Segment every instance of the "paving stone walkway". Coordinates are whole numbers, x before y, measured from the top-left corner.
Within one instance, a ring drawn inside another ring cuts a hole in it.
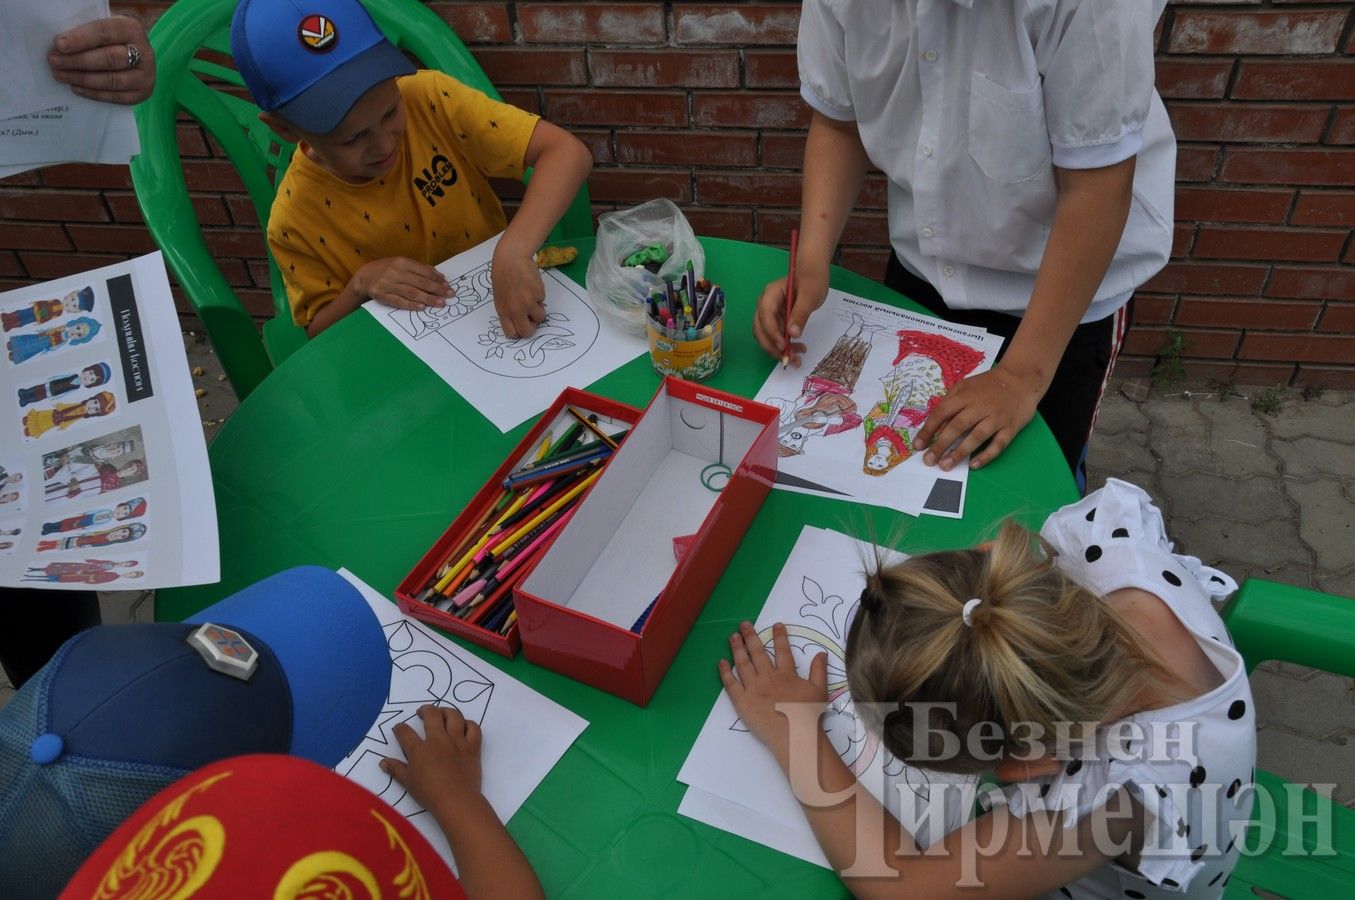
[[[1355,394],[1330,393],[1306,399],[1296,391],[1234,387],[1169,386],[1158,390],[1138,381],[1115,384],[1103,407],[1089,458],[1090,489],[1114,476],[1141,485],[1157,500],[1179,549],[1227,571],[1239,580],[1258,577],[1355,598]],[[1266,664],[1252,677],[1259,722],[1259,765],[1295,782],[1334,784],[1337,801],[1355,808],[1355,681],[1286,664]],[[209,442],[236,405],[218,362],[201,335],[184,334]],[[144,591],[104,595],[104,621],[149,620],[153,604]],[[0,706],[14,690],[0,679]]]

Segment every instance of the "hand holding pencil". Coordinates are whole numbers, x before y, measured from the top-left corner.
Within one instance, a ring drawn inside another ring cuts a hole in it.
[[[754,335],[765,351],[784,365],[798,366],[806,347],[799,339],[811,314],[824,303],[829,285],[827,264],[820,266],[809,262],[799,246],[797,232],[792,232],[792,260],[787,277],[766,284],[758,303],[754,318]]]

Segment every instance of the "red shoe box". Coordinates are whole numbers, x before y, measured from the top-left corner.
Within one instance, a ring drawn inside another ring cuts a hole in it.
[[[641,416],[641,410],[580,390],[568,387],[545,412],[531,431],[513,450],[457,518],[396,588],[397,603],[403,612],[510,658],[516,655],[521,647],[520,632],[521,618],[504,634],[489,630],[418,599],[434,574],[465,533],[476,525],[484,514],[501,496],[503,478],[520,465],[534,458],[548,429],[557,438],[576,421],[565,411],[568,405],[585,414],[597,413],[601,429],[612,434],[622,425],[633,425]],[[546,543],[514,570],[506,583],[511,592],[549,547]],[[556,537],[562,536],[568,529],[566,525]]]
[[[575,515],[518,586],[515,598],[526,659],[644,706],[649,701],[774,482],[777,462],[777,410],[741,397],[668,377]],[[678,562],[674,560],[672,539],[693,536]]]

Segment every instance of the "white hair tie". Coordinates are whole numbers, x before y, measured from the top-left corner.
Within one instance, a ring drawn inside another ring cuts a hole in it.
[[[967,601],[963,606],[962,617],[964,625],[972,628],[972,611],[983,602],[981,598],[974,598]]]

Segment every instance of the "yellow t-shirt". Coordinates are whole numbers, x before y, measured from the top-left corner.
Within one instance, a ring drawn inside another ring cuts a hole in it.
[[[298,146],[274,200],[268,228],[269,246],[281,270],[295,322],[305,327],[320,307],[334,299],[359,268],[371,261],[400,256],[436,264],[499,233],[506,225],[504,212],[487,179],[492,177],[521,178],[525,154],[538,117],[510,105],[500,103],[440,72],[423,70],[396,82],[407,111],[407,130],[396,166],[386,175],[363,184],[348,184],[306,156]]]

